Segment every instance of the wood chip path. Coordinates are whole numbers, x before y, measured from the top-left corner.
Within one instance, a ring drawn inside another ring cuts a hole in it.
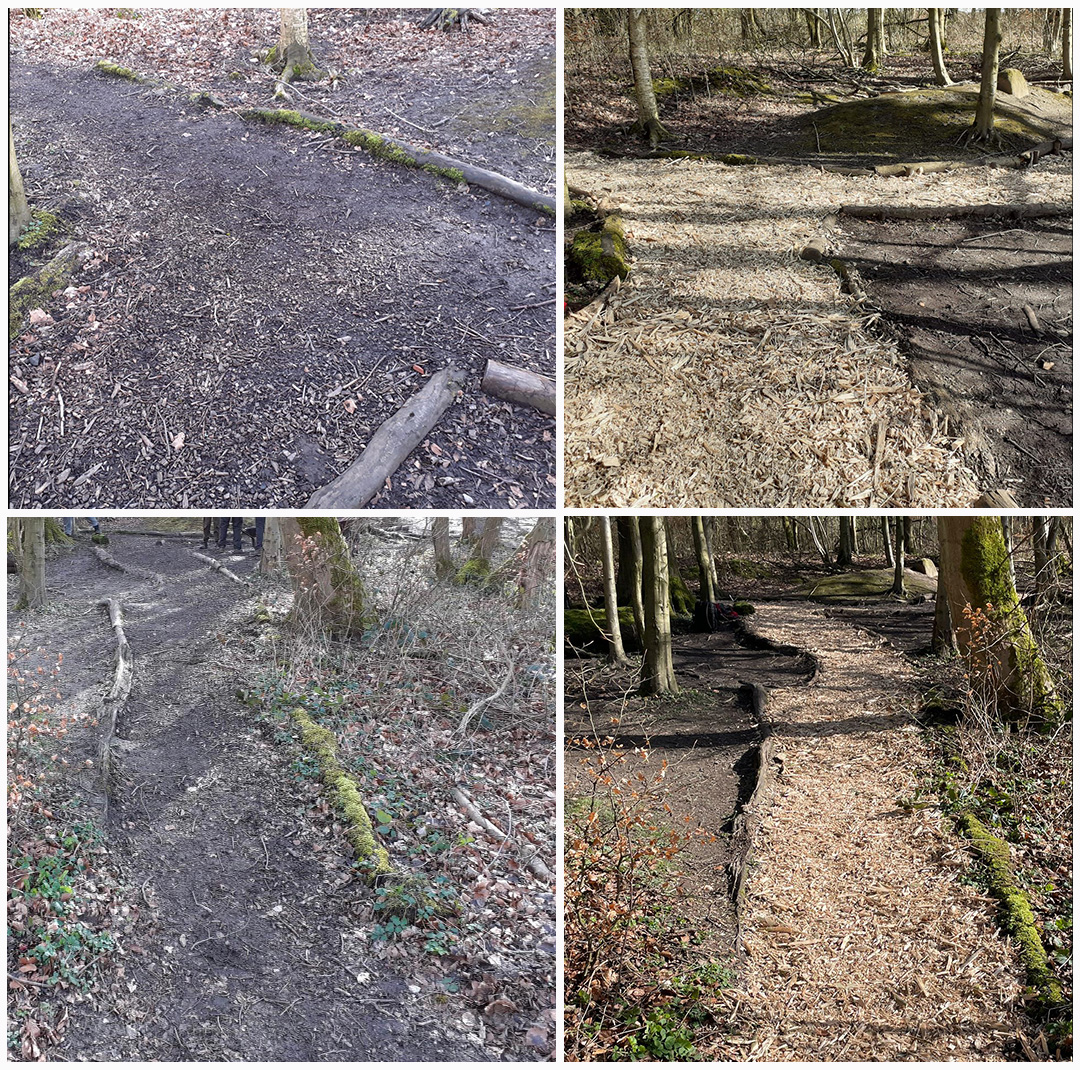
[[[737,1003],[737,1018],[751,1024],[729,1055],[738,1059],[781,1061],[999,1060],[1018,1026],[1012,1004],[1019,994],[1022,968],[994,923],[994,904],[959,881],[970,865],[964,847],[935,810],[905,812],[896,799],[912,796],[916,771],[928,758],[911,716],[916,700],[915,682],[902,657],[868,634],[827,618],[816,607],[761,606],[754,628],[774,639],[813,650],[823,669],[810,687],[770,691],[768,713],[777,726],[783,771],[763,816],[748,880],[745,937],[748,961]]]
[[[1009,172],[974,170],[901,179],[824,174],[804,166],[735,167],[691,160],[609,160],[587,153],[569,153],[566,164],[569,181],[601,198],[624,219],[635,263],[630,278],[599,317],[582,313],[565,324],[565,482],[568,507],[967,506],[979,492],[963,458],[963,441],[913,385],[898,346],[873,329],[876,316],[840,291],[832,269],[797,258],[811,238],[830,240],[839,206],[846,203],[914,206],[1071,201],[1069,170]]]

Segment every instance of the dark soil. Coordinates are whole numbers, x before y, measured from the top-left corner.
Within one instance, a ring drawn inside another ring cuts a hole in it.
[[[666,787],[678,822],[689,817],[689,827],[702,830],[680,858],[686,874],[679,910],[684,910],[704,943],[696,952],[721,962],[733,957],[736,928],[734,907],[725,873],[732,858],[729,839],[733,817],[752,792],[757,772],[754,758],[760,737],[744,683],[755,683],[768,688],[795,686],[808,680],[812,671],[803,659],[746,648],[728,628],[709,634],[677,635],[673,642],[673,662],[682,694],[644,700],[635,696],[638,666],[617,669],[598,660],[566,659],[565,738],[614,735],[616,748],[645,747],[650,755],[645,771],[667,765]],[[568,752],[567,789],[572,796],[577,772],[572,745]]]
[[[123,600],[126,630],[136,659],[132,697],[121,715],[115,749],[119,774],[106,810],[110,861],[130,887],[141,919],[125,949],[124,971],[89,1003],[74,1004],[57,1057],[68,1060],[419,1061],[485,1061],[491,1056],[452,1029],[453,1003],[433,1004],[416,985],[364,952],[356,932],[370,915],[372,893],[348,866],[349,849],[320,807],[318,790],[296,779],[288,750],[266,738],[254,712],[234,695],[266,656],[250,614],[259,593],[229,581],[189,554],[201,541],[113,535],[108,550],[119,560],[167,575],[165,584],[143,581],[105,567],[83,546],[50,561],[48,572],[54,607],[26,631],[27,643],[63,651],[65,689],[93,688],[111,676],[113,648],[105,614],[94,602],[107,595]],[[241,576],[252,572],[257,557],[210,551]]]
[[[10,500],[19,507],[298,507],[358,457],[374,429],[407,402],[437,369],[452,363],[468,372],[466,390],[373,502],[378,507],[542,507],[554,504],[554,420],[484,395],[478,387],[488,357],[550,375],[554,372],[554,227],[550,219],[480,190],[462,190],[439,178],[388,163],[303,131],[267,128],[188,103],[183,93],[112,79],[37,53],[11,62],[11,85],[16,141],[31,202],[62,214],[70,239],[88,242],[96,254],[65,296],[54,296],[45,309],[56,323],[24,331],[12,345]],[[520,36],[551,30],[550,19],[521,16],[522,24],[499,39],[503,50],[519,46],[521,69],[506,63],[453,64],[454,39],[436,35],[445,63],[428,62],[417,79],[388,46],[338,102],[328,88],[307,91],[301,106],[350,121],[352,109],[365,111],[366,126],[392,133],[374,119],[400,107],[406,78],[415,123],[445,118],[448,134],[434,145],[537,185],[553,187],[545,81],[554,49],[520,49]],[[228,104],[271,106],[272,77],[234,83],[228,76],[248,56],[218,55],[196,85],[222,91]],[[336,17],[343,33],[355,13],[336,11],[317,24],[325,36]],[[13,277],[33,267],[25,256],[12,264]]]
[[[979,472],[981,485],[1009,488],[1023,507],[1068,507],[1072,501],[1072,223],[1054,220],[1027,221],[1022,227],[1012,222],[870,222],[842,217],[841,255],[859,270],[871,302],[899,334],[909,358],[914,383],[933,397],[937,408],[953,420],[954,433],[964,435],[968,460]],[[1033,309],[1043,330],[1036,335],[1022,310],[1026,304]]]

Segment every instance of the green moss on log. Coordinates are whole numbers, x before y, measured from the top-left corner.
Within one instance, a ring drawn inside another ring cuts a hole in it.
[[[386,849],[377,844],[373,826],[355,782],[344,770],[338,761],[335,738],[329,730],[315,722],[301,706],[292,710],[292,717],[299,727],[302,744],[318,764],[321,780],[329,790],[331,801],[343,822],[346,837],[370,880],[393,872]]]
[[[606,283],[616,276],[625,279],[630,272],[628,248],[622,223],[618,216],[607,216],[599,231],[582,231],[575,235],[567,255],[568,266],[572,281],[589,281]]]
[[[95,65],[95,69],[104,74],[125,79],[137,83],[142,83],[145,79],[132,69],[120,65],[106,60],[99,60]]]
[[[9,290],[9,341],[13,340],[21,329],[25,316],[36,307],[44,309],[58,290],[62,290],[68,285],[77,257],[62,251],[35,274],[18,280]]]
[[[266,108],[268,109],[246,109],[240,113],[242,118],[255,121],[260,121],[273,125],[285,125],[320,132],[339,134],[343,129],[340,123],[320,120],[301,115],[298,111],[287,109]]]
[[[17,248],[22,251],[29,251],[38,249],[50,243],[54,238],[63,233],[64,227],[59,217],[54,213],[44,210],[32,209],[31,214],[31,221],[17,243]]]
[[[1062,988],[1050,969],[1048,959],[1036,926],[1034,916],[1027,898],[1016,884],[1010,860],[1008,844],[992,833],[970,812],[960,816],[960,825],[989,874],[989,889],[1000,902],[1002,922],[1016,944],[1026,969],[1028,983],[1035,991],[1040,1003],[1051,1005],[1060,1003],[1063,996]]]
[[[355,147],[362,148],[378,158],[413,168],[419,168],[430,174],[445,178],[457,184],[464,182],[464,175],[459,169],[442,167],[432,164],[423,164],[399,146],[375,133],[362,129],[352,129],[342,134],[343,141]]]
[[[696,599],[680,576],[669,576],[669,598],[672,612],[677,615],[687,616],[693,613]]]
[[[606,611],[602,608],[589,610],[579,609],[568,609],[564,611],[564,642],[578,649],[604,653],[608,650]],[[630,652],[640,652],[640,647],[637,642],[632,607],[619,607],[618,613],[624,648]]]

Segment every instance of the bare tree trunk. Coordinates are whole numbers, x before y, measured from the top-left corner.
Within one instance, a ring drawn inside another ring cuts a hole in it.
[[[282,519],[278,517],[268,517],[263,536],[263,542],[259,565],[259,571],[263,574],[275,574],[282,571],[286,565],[285,544]]]
[[[1067,81],[1072,81],[1072,50],[1073,44],[1072,21],[1072,9],[1067,7],[1062,10],[1061,32],[1062,40],[1062,80]]]
[[[609,648],[609,659],[615,664],[625,664],[627,660],[622,638],[619,617],[619,608],[616,590],[614,553],[610,519],[606,514],[599,517],[601,539],[604,588],[604,596]]]
[[[617,582],[617,598],[620,604],[628,604],[632,607],[639,648],[644,648],[645,631],[642,587],[643,557],[638,518],[634,517],[618,517],[616,521],[619,541],[619,564]]]
[[[901,517],[896,517],[894,521],[895,540],[894,545],[894,579],[890,594],[899,597],[904,597],[905,540],[905,526]]]
[[[940,86],[948,86],[953,84],[944,61],[944,49],[942,37],[944,14],[944,9],[928,9],[930,50],[936,84]]]
[[[890,533],[890,522],[888,517],[882,516],[880,520],[881,528],[881,534],[886,562],[887,567],[891,568],[894,567],[895,561],[892,544],[892,539]]]
[[[705,534],[703,518],[699,515],[691,517],[691,521],[695,552],[698,565],[700,599],[711,603],[716,601],[716,596],[709,552]]]
[[[836,563],[838,567],[851,567],[853,559],[853,518],[841,515],[838,519],[839,523],[839,545]]]
[[[1008,573],[1008,556],[998,517],[967,514],[949,514],[938,517],[940,560],[938,598],[947,597],[960,651],[973,659],[973,666],[989,676],[999,710],[1016,715],[1035,714],[1056,722],[1065,713]],[[973,612],[988,619],[992,630],[977,622]]]
[[[538,518],[523,545],[525,559],[522,577],[519,585],[521,592],[521,601],[523,605],[535,605],[538,601],[545,582],[555,574],[555,519],[551,516],[543,516]]]
[[[885,54],[883,12],[881,8],[867,8],[867,34],[866,45],[862,61],[862,67],[872,72],[878,72]]]
[[[666,537],[663,517],[648,516],[639,518],[643,556],[644,650],[641,674],[641,692],[646,695],[678,692],[672,663]]]
[[[435,575],[438,580],[444,580],[453,575],[455,568],[450,542],[448,517],[436,517],[433,521],[432,532],[435,566]]]
[[[986,9],[980,91],[973,126],[967,131],[967,140],[980,144],[991,145],[998,143],[999,139],[994,129],[994,114],[999,67],[1000,45],[1001,41],[1000,24],[1001,9]]]
[[[815,49],[821,47],[820,20],[820,16],[817,9],[803,9],[808,32],[808,42],[810,47]]]
[[[668,132],[660,122],[650,69],[648,51],[647,24],[648,9],[630,8],[627,13],[629,38],[630,58],[639,116],[633,130],[648,141],[650,148],[656,148],[660,141],[668,136]]]
[[[482,561],[489,571],[496,551],[503,520],[499,517],[494,516],[486,518],[475,552],[470,559]]]
[[[19,596],[15,609],[35,609],[45,605],[47,598],[45,571],[45,519],[41,517],[19,517],[13,519],[15,551],[19,573]]]
[[[17,162],[11,117],[9,113],[9,247],[17,242],[23,229],[30,224],[31,214],[20,170]]]
[[[280,35],[278,44],[269,57],[270,65],[280,73],[281,81],[287,83],[297,80],[320,80],[327,73],[320,69],[311,52],[306,8],[286,8],[280,9]]]

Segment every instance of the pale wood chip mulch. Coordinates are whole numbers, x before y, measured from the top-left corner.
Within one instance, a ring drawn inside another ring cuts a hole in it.
[[[979,494],[963,458],[963,440],[912,383],[898,345],[872,329],[877,316],[840,291],[832,269],[797,258],[811,238],[829,239],[838,206],[848,203],[907,206],[1071,201],[1069,168],[1001,174],[980,169],[899,179],[826,174],[804,166],[735,167],[691,160],[609,160],[587,153],[569,153],[566,164],[569,181],[603,200],[624,219],[635,260],[631,277],[601,313],[569,316],[565,326],[565,488],[568,507],[966,506]]]
[[[994,904],[960,881],[970,864],[962,844],[935,809],[908,812],[896,804],[914,793],[914,771],[928,760],[912,716],[916,698],[912,673],[900,656],[871,636],[827,618],[815,607],[786,606],[761,607],[754,626],[772,638],[811,649],[821,659],[822,671],[809,687],[771,691],[768,710],[777,727],[783,770],[765,810],[750,869],[744,941],[748,959],[740,990],[732,996],[734,1017],[748,1026],[731,1043],[730,1058],[754,1061],[999,1060],[1018,1027],[1017,1000],[1022,970],[1014,953],[994,924]]]

